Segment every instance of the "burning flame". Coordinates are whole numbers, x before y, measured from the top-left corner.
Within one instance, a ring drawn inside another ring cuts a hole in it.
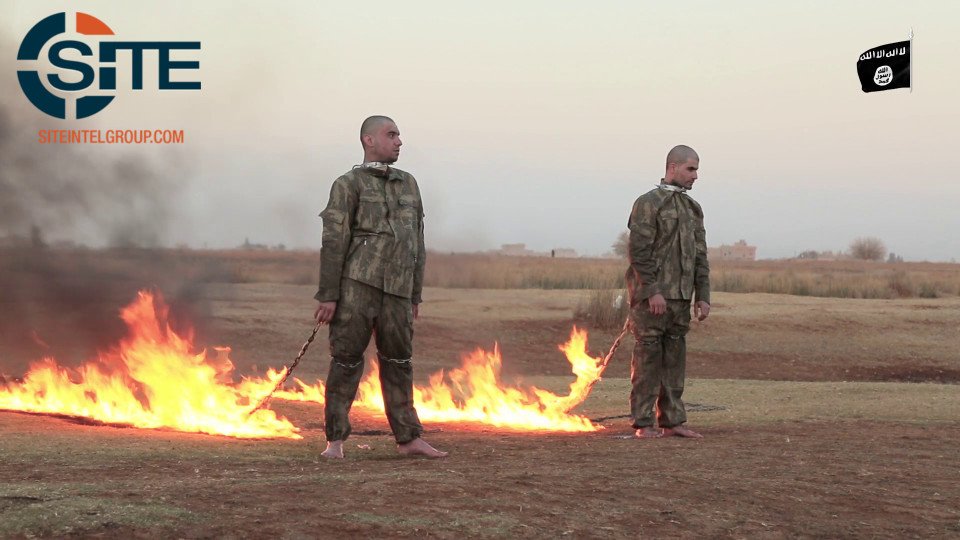
[[[0,410],[66,415],[143,428],[162,428],[243,438],[301,438],[296,427],[270,409],[262,409],[250,414],[251,408],[276,385],[285,372],[270,370],[265,378],[245,378],[237,385],[230,380],[234,367],[222,348],[216,358],[208,358],[206,352],[194,353],[190,337],[179,337],[167,323],[168,309],[158,296],[141,291],[137,300],[120,311],[129,335],[114,349],[72,371],[57,364],[51,357],[32,364],[22,382],[0,382]],[[501,379],[502,358],[498,346],[491,353],[480,348],[464,358],[460,367],[431,375],[426,386],[414,386],[414,402],[421,420],[454,423],[476,423],[527,431],[558,431],[579,432],[600,430],[585,417],[569,412],[584,401],[601,373],[601,359],[587,355],[587,333],[574,327],[568,342],[561,346],[576,378],[565,396],[538,388],[505,385]],[[376,363],[361,382],[355,406],[373,412],[384,410]],[[277,391],[274,398],[324,403],[324,382],[310,385],[296,378],[297,389]]]
[[[167,428],[180,431],[224,435],[240,438],[301,438],[296,427],[270,410],[260,410],[250,415],[250,406],[278,380],[280,374],[272,373],[272,379],[253,381],[237,386],[229,383],[233,365],[225,358],[218,363],[207,359],[205,352],[193,353],[190,339],[177,335],[167,324],[168,308],[150,293],[141,291],[137,300],[121,311],[121,316],[128,328],[128,335],[116,348],[72,371],[60,366],[51,357],[32,364],[22,383],[0,384],[0,409],[38,413],[52,413],[144,428]]]
[[[426,386],[414,385],[414,400],[419,417],[426,421],[458,423],[477,423],[528,431],[557,431],[580,432],[600,429],[583,416],[568,412],[585,400],[594,382],[599,380],[601,359],[591,357],[586,353],[587,333],[574,327],[568,342],[560,347],[567,357],[576,378],[567,395],[560,395],[535,387],[522,388],[505,385],[500,378],[502,359],[498,346],[491,353],[480,348],[464,358],[461,366],[446,373],[440,371],[431,376]],[[371,411],[383,411],[384,407],[376,362],[361,382],[355,406]],[[299,389],[277,392],[276,398],[324,403],[324,385],[322,380],[311,386],[294,377]]]

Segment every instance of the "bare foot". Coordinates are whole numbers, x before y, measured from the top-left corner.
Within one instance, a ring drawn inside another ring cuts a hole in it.
[[[637,429],[635,433],[635,438],[643,439],[650,438],[659,438],[663,436],[660,430],[653,427],[645,427]]]
[[[417,438],[407,443],[397,445],[397,449],[400,454],[415,456],[416,455],[424,456],[432,458],[440,458],[448,456],[448,452],[440,451],[434,448],[421,438]]]
[[[343,448],[343,441],[328,441],[326,450],[321,453],[324,458],[333,459],[344,459]]]
[[[702,435],[688,428],[683,425],[678,425],[668,428],[664,428],[664,436],[675,436],[687,438],[703,438]]]

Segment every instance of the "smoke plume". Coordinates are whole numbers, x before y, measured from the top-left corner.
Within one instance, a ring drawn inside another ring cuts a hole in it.
[[[27,101],[16,82],[16,50],[7,39],[0,39],[0,373],[22,373],[27,361],[54,355],[60,363],[89,359],[96,351],[116,342],[125,330],[118,318],[119,309],[134,298],[138,289],[157,288],[166,296],[177,318],[199,320],[208,310],[200,300],[199,284],[171,270],[160,247],[166,229],[175,217],[176,195],[189,176],[182,166],[125,148],[91,149],[81,145],[40,144],[37,140],[38,129],[69,129],[72,122],[48,119]],[[91,243],[99,249],[87,249],[83,243]]]

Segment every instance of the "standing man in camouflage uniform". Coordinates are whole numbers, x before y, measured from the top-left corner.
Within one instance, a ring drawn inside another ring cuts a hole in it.
[[[697,179],[700,158],[692,148],[682,145],[672,148],[667,156],[665,176],[659,185],[636,200],[629,219],[629,267],[626,278],[630,297],[632,329],[636,342],[632,357],[630,407],[637,438],[654,438],[672,435],[697,438],[702,436],[685,426],[686,414],[681,397],[684,385],[686,352],[685,339],[691,318],[691,300],[698,320],[704,320],[710,313],[709,269],[703,215],[700,205],[686,194]],[[654,428],[655,419],[662,431]]]
[[[328,446],[322,455],[328,458],[343,458],[343,441],[350,435],[349,413],[363,372],[364,352],[373,333],[376,341],[380,380],[387,418],[401,454],[446,457],[420,438],[422,428],[413,404],[412,351],[413,321],[419,316],[425,259],[422,201],[414,176],[391,166],[399,157],[401,142],[397,125],[390,118],[372,115],[363,122],[360,133],[365,161],[334,181],[327,207],[321,214],[323,225],[319,287],[315,297],[320,303],[315,313],[317,323],[330,323],[331,364],[325,390],[325,432]]]

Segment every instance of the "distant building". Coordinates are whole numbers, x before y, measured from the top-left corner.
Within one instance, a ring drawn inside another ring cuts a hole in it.
[[[575,258],[579,257],[576,250],[568,248],[557,248],[553,249],[548,252],[539,252],[528,249],[524,243],[517,243],[513,244],[502,244],[500,249],[491,251],[492,254],[505,256],[544,257],[567,258]]]
[[[249,238],[245,238],[243,244],[241,244],[240,249],[249,250],[266,250],[270,248],[266,244],[258,243],[251,243]]]
[[[744,260],[751,261],[756,260],[756,255],[757,247],[748,245],[745,240],[741,240],[732,245],[722,245],[718,247],[708,248],[708,258],[711,260]]]
[[[515,244],[505,244],[501,245],[501,249],[495,252],[495,254],[513,256],[533,256],[537,254],[531,250],[527,249],[524,243],[519,243]]]

